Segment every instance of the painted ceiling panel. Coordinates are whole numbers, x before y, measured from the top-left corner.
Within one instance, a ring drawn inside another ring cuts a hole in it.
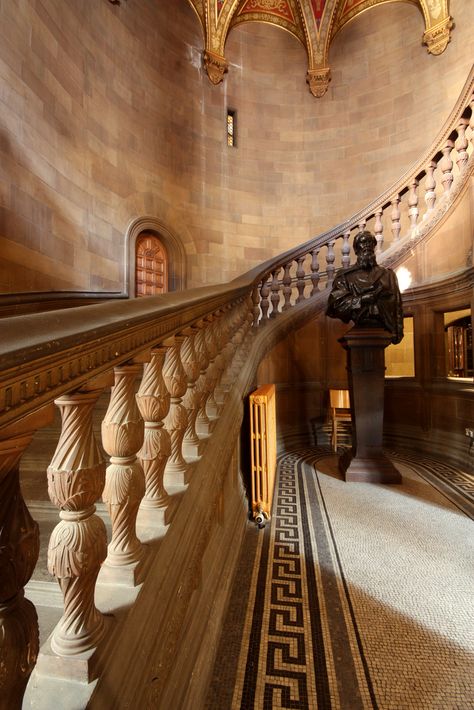
[[[228,70],[228,63],[225,57],[225,45],[228,34],[236,26],[246,22],[258,21],[276,25],[288,31],[304,44],[309,59],[306,80],[313,95],[320,98],[327,90],[331,76],[328,59],[330,44],[337,32],[348,22],[365,10],[383,3],[388,0],[188,0],[196,11],[203,26],[205,41],[203,60],[210,80],[215,84],[220,84]],[[441,54],[448,44],[453,23],[449,13],[449,0],[391,0],[395,2],[406,2],[416,5],[422,13],[425,23],[423,42],[431,54]]]

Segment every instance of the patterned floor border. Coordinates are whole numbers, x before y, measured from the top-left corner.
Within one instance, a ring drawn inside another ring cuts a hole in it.
[[[241,558],[230,606],[233,616],[227,620],[223,632],[224,645],[218,651],[218,659],[206,706],[208,710],[239,710],[282,708],[321,710],[363,710],[379,708],[350,595],[318,476],[314,474],[318,462],[332,454],[328,449],[300,449],[279,458],[273,516],[264,531],[249,528],[244,546],[248,556]],[[474,505],[474,478],[446,464],[404,453],[389,452],[390,457],[410,468],[467,515],[473,517]]]

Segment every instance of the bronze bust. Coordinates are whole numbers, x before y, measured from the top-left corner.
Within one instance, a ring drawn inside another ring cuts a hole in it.
[[[401,298],[396,275],[392,270],[378,265],[375,256],[376,238],[371,232],[361,231],[354,238],[354,250],[357,257],[357,263],[339,271],[336,274],[328,301],[326,312],[328,316],[339,319],[346,323],[352,322],[357,326],[365,328],[382,328],[392,333],[392,343],[399,343],[403,337],[403,314]]]

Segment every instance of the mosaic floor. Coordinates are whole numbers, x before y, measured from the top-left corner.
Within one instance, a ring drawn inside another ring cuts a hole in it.
[[[336,457],[325,450],[288,453],[279,460],[273,518],[263,531],[249,525],[244,543],[205,710],[293,708],[297,709],[474,710],[474,478],[451,467],[425,459],[393,454],[391,458],[402,474],[403,484],[395,486],[343,482],[338,472]]]

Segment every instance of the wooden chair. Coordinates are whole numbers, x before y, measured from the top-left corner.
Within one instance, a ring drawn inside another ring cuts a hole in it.
[[[330,407],[330,417],[332,424],[331,445],[333,450],[337,452],[338,422],[342,421],[349,422],[351,421],[349,389],[329,389]]]

